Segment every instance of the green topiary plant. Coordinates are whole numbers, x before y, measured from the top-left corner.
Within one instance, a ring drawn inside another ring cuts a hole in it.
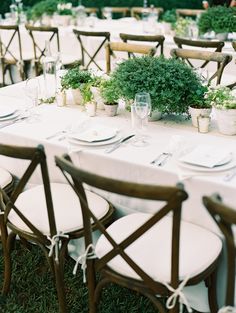
[[[71,69],[69,69],[65,75],[61,78],[61,83],[62,89],[80,89],[82,88],[82,84],[92,82],[93,78],[92,79],[92,74],[88,71],[81,70],[77,67]]]
[[[199,29],[201,33],[205,33],[210,31],[214,31],[216,33],[221,33],[236,32],[236,8],[227,7],[223,6],[216,6],[210,8],[203,13],[200,17],[198,23]]]
[[[30,10],[30,11],[29,15],[31,19],[36,20],[42,17],[43,13],[44,14],[51,16],[57,10],[58,0],[46,0],[36,3]]]
[[[198,100],[199,102],[204,101],[204,93],[202,92],[196,93],[196,90],[202,90],[202,84],[199,77],[197,75],[189,66],[178,60],[144,56],[146,57],[130,59],[121,63],[117,69],[112,74],[113,85],[115,84],[120,96],[127,100],[131,100],[135,98],[135,94],[142,91],[150,93],[152,104],[152,110],[156,109],[163,113],[188,114],[188,107]]]
[[[111,105],[115,105],[118,103],[120,94],[119,93],[117,82],[113,79],[112,78],[108,80],[103,80],[101,86],[101,95],[104,100],[105,104]]]
[[[176,9],[170,9],[172,10],[167,10],[163,13],[161,17],[161,21],[168,23],[170,23],[172,26],[173,27],[177,20]]]

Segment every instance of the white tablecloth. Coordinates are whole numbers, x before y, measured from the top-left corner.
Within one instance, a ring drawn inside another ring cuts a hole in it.
[[[183,219],[202,226],[215,232],[219,232],[211,218],[202,204],[202,195],[210,195],[215,192],[219,192],[227,204],[235,206],[236,176],[229,182],[224,182],[225,172],[206,173],[202,174],[198,173],[186,179],[185,172],[178,166],[174,157],[170,158],[168,162],[162,167],[153,166],[149,163],[159,154],[164,151],[168,143],[176,136],[189,145],[207,144],[217,146],[221,149],[230,149],[236,158],[235,136],[225,136],[218,133],[213,122],[211,131],[206,134],[198,133],[196,128],[191,125],[190,121],[173,121],[169,119],[165,119],[155,122],[150,122],[148,126],[149,145],[145,147],[136,147],[128,142],[115,151],[109,154],[105,153],[105,146],[94,147],[80,146],[74,146],[72,156],[75,163],[86,169],[95,173],[124,180],[165,185],[173,185],[182,179],[189,196],[183,207]],[[68,125],[78,125],[87,119],[91,123],[97,123],[118,128],[123,135],[132,133],[130,118],[130,113],[120,109],[118,116],[114,117],[105,117],[103,111],[98,112],[97,116],[88,118],[80,106],[70,107],[58,107],[52,103],[48,105],[42,105],[37,108],[40,120],[37,122],[31,123],[24,121],[0,129],[0,139],[1,143],[30,146],[34,146],[40,143],[45,146],[48,161],[50,178],[52,182],[61,182],[65,179],[56,167],[54,161],[54,156],[67,152],[68,144],[66,140],[58,140],[59,136],[49,140],[45,139],[58,131],[68,129]],[[0,105],[7,105],[14,103],[23,108],[25,104],[24,93],[22,89],[23,83],[0,89]],[[146,213],[155,210],[152,204],[132,202],[126,198],[112,197],[112,201],[119,209],[120,214],[124,214],[145,209]],[[23,169],[22,160],[18,162],[0,157],[0,164],[16,175],[21,175]],[[39,172],[34,175],[32,183],[40,183]],[[219,286],[219,293],[222,301],[222,293],[223,275],[221,275],[221,282]]]

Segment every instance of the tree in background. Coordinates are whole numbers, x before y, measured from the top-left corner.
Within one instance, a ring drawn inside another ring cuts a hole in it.
[[[163,7],[164,9],[165,10],[175,8],[192,8],[201,9],[202,7],[202,0],[166,0],[148,0],[148,5],[150,6],[152,4],[159,7]],[[87,0],[82,0],[82,4],[85,6],[89,7],[93,7],[116,6],[142,6],[143,4],[143,0],[93,0],[95,1]],[[3,14],[6,12],[9,12],[9,7],[12,2],[12,0],[0,0],[0,13]],[[23,0],[24,7],[30,7],[34,5],[36,3],[41,1],[38,0]],[[65,0],[65,2],[72,2],[73,6],[74,6],[78,5],[79,1],[77,0]]]

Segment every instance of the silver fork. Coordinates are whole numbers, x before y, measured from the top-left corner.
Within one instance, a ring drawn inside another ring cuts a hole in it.
[[[172,155],[172,153],[168,152],[163,152],[159,155],[152,161],[151,161],[150,165],[151,164],[159,166],[163,166]]]

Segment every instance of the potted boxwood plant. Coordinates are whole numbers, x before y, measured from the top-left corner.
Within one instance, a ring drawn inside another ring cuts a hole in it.
[[[158,57],[143,56],[145,57],[130,59],[122,62],[111,75],[111,77],[121,98],[129,101],[134,99],[137,92],[149,92],[151,97],[152,105],[152,111],[157,110],[165,114],[174,114],[178,115],[185,114],[189,115],[188,110],[189,106],[193,104],[196,98],[196,90],[200,89],[202,85],[200,79],[191,67],[176,59],[166,59],[161,57],[157,58]]]
[[[50,18],[54,13],[57,9],[58,0],[46,0],[36,3],[29,11],[29,18],[33,20],[33,21],[42,20],[43,15],[44,17],[44,21],[48,15],[49,18],[47,19],[50,20]]]
[[[115,83],[114,79],[111,78],[111,79],[103,81],[101,87],[101,95],[104,100],[104,106],[106,115],[111,116],[115,116],[117,113],[119,97],[119,94],[116,83]]]
[[[61,78],[61,85],[63,90],[71,90],[75,105],[76,104],[82,104],[82,100],[81,89],[83,85],[87,83],[92,82],[92,75],[89,71],[81,70],[80,71],[79,67],[76,67],[69,69],[65,75]]]
[[[162,24],[164,29],[164,33],[166,34],[170,34],[172,28],[173,30],[174,28],[174,26],[177,20],[176,10],[174,9],[170,9],[172,10],[167,10],[162,14],[161,19]]]
[[[216,117],[218,128],[221,133],[227,135],[235,135],[236,133],[236,96],[234,92],[230,89],[224,86],[219,85],[215,88],[209,87],[209,90],[206,95],[208,103],[209,102],[213,106]]]
[[[209,117],[211,113],[212,107],[211,109],[211,104],[206,98],[206,94],[208,90],[207,86],[202,85],[201,87],[201,84],[197,90],[196,88],[195,94],[192,99],[193,102],[192,103],[189,107],[189,113],[191,116],[192,123],[194,127],[198,127],[198,117],[200,116],[205,117]]]
[[[209,32],[209,31],[213,31],[217,34],[216,35],[219,40],[226,40],[227,38],[227,34],[236,31],[236,8],[221,6],[216,6],[210,8],[203,13],[200,17],[198,22],[199,30],[202,34]]]

